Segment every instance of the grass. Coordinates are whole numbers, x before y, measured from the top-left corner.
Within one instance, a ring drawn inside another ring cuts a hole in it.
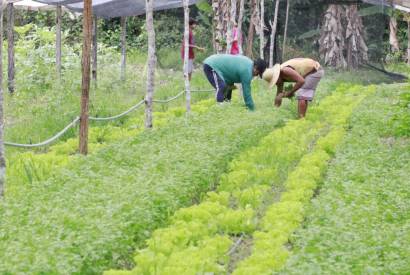
[[[305,225],[292,237],[293,254],[285,269],[280,273],[287,274],[406,274],[410,273],[410,239],[408,234],[410,227],[410,210],[408,202],[410,198],[409,186],[410,168],[410,142],[408,138],[396,137],[394,129],[391,124],[391,119],[397,110],[394,104],[398,99],[397,94],[392,93],[392,88],[383,85],[377,94],[363,102],[354,115],[350,123],[351,130],[336,156],[322,185],[319,193],[308,210]],[[409,89],[405,88],[404,92],[408,93]]]

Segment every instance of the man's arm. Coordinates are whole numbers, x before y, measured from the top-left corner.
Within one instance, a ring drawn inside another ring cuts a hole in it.
[[[285,79],[290,80],[296,82],[291,91],[286,92],[284,93],[284,97],[292,97],[296,91],[300,89],[304,84],[305,83],[305,79],[297,72],[293,69],[288,67],[284,67],[281,72],[283,73]]]
[[[245,82],[242,82],[243,91],[243,95],[245,103],[248,109],[253,111],[255,108],[253,100],[251,94],[251,82],[249,81]]]

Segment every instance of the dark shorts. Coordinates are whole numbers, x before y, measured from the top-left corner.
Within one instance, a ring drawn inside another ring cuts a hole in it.
[[[231,98],[232,90],[228,88],[228,87],[222,78],[222,77],[219,76],[217,72],[212,69],[213,68],[206,64],[204,64],[203,68],[206,76],[211,85],[216,89],[216,98],[217,102],[222,102],[225,100],[230,100]]]

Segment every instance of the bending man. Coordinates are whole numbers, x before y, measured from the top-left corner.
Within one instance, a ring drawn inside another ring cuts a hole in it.
[[[254,76],[260,75],[261,79],[266,67],[266,62],[260,59],[253,61],[245,56],[224,54],[216,54],[209,57],[204,60],[204,73],[211,84],[216,90],[216,98],[217,102],[229,101],[231,98],[232,89],[234,89],[234,83],[241,83],[243,88],[243,95],[245,103],[248,109],[254,110],[254,103],[251,94],[251,82]]]
[[[312,101],[318,84],[324,74],[324,70],[317,61],[309,58],[296,58],[287,61],[281,65],[277,64],[272,68],[267,69],[262,78],[269,83],[269,88],[272,88],[276,83],[277,89],[277,93],[275,101],[275,105],[278,107],[281,105],[283,97],[292,98],[296,92],[298,103],[298,113],[300,118],[305,117],[308,106],[308,102]],[[290,91],[284,91],[284,82],[293,82],[295,83]]]

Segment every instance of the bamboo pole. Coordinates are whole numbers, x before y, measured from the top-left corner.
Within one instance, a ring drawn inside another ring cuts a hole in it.
[[[88,122],[89,101],[90,79],[90,60],[92,33],[92,0],[84,0],[83,19],[83,38],[82,61],[82,86],[81,109],[80,124],[79,147],[79,153],[86,155],[88,152]]]
[[[3,84],[2,86],[3,80],[3,43],[3,0],[0,0],[0,198],[4,196],[5,183],[6,163],[5,163],[3,131],[4,127],[3,123],[4,119],[3,104]]]
[[[283,44],[282,53],[282,59],[283,61],[285,57],[286,47],[287,34],[288,26],[289,11],[290,5],[290,0],[287,0],[286,13],[285,25],[284,34]]]
[[[126,66],[126,33],[127,17],[121,17],[121,80],[125,80]]]
[[[264,59],[264,26],[265,28],[264,19],[264,0],[260,0],[260,58],[263,59]]]
[[[190,84],[188,70],[189,48],[189,2],[188,0],[184,0],[183,2],[184,12],[184,78],[185,82],[186,104],[186,112],[189,114],[191,110],[191,101]]]
[[[8,43],[8,89],[10,93],[13,93],[15,89],[14,84],[15,71],[14,40],[14,7],[12,2],[11,2],[7,4],[7,21]]]
[[[278,16],[279,4],[280,0],[276,0],[276,4],[275,8],[274,19],[273,24],[271,21],[271,31],[270,48],[269,63],[269,67],[272,67],[273,65],[273,52],[275,40],[276,34],[277,24]]]
[[[62,35],[61,31],[62,15],[62,9],[61,5],[57,5],[56,10],[56,64],[57,76],[60,80],[61,76],[61,39]]]
[[[95,15],[93,19],[92,38],[92,79],[94,83],[94,86],[97,87],[97,76],[98,54],[97,56],[98,46],[97,38],[98,32],[98,19]]]
[[[146,25],[148,36],[148,59],[147,82],[147,90],[145,100],[145,127],[149,129],[153,127],[152,108],[152,103],[154,91],[155,67],[156,63],[155,42],[155,34],[153,20],[153,4],[154,0],[146,0]]]

